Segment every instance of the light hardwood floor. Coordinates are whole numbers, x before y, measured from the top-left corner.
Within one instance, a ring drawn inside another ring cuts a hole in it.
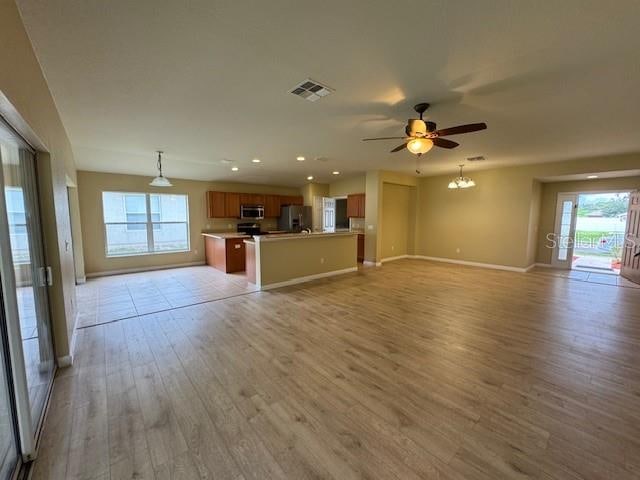
[[[33,479],[358,479],[633,479],[640,475],[640,290],[588,283],[547,275],[513,273],[410,260],[403,260],[332,279],[162,312],[79,330],[76,365],[58,375]]]

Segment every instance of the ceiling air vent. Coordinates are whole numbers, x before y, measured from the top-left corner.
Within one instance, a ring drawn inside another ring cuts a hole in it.
[[[327,86],[310,79],[306,79],[291,90],[290,93],[301,97],[309,101],[314,102],[334,92],[334,90]]]
[[[477,156],[473,157],[470,157],[466,159],[470,162],[474,162],[483,161],[485,160],[485,157],[483,156]]]

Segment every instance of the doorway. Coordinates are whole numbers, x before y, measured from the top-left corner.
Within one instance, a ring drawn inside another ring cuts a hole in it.
[[[623,251],[629,204],[629,191],[619,192],[569,193],[558,193],[555,230],[557,243],[554,252],[553,263],[555,267],[599,274],[619,275]]]

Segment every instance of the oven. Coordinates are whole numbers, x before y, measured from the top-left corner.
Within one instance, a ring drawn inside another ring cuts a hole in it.
[[[264,219],[264,205],[241,205],[241,219],[245,219],[258,220]]]

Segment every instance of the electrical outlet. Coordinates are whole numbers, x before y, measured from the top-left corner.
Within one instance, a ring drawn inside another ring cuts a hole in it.
[[[198,250],[194,250],[194,254],[197,255],[198,255]]]
[[[320,258],[320,263],[323,264],[324,264],[325,260],[325,258],[323,257]]]
[[[373,230],[373,225],[368,225],[368,230]]]
[[[209,223],[207,223],[206,226],[207,229],[210,229],[211,227]]]
[[[456,253],[458,253],[458,255],[461,251],[462,250],[458,247],[457,249],[456,247]]]
[[[395,246],[392,245],[391,248],[392,252],[393,250],[394,252]]]

